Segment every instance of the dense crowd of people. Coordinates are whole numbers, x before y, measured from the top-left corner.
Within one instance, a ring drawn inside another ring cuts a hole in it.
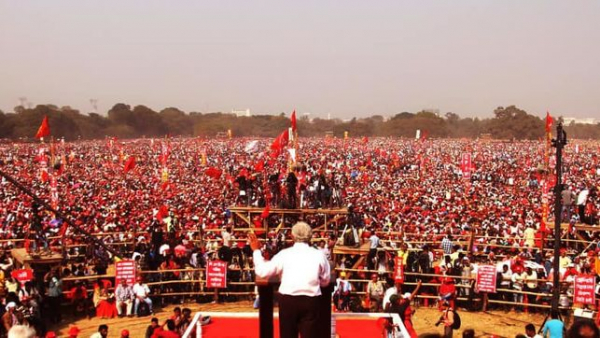
[[[551,291],[551,255],[554,199],[551,188],[557,180],[550,169],[554,159],[546,160],[546,145],[541,142],[502,142],[461,140],[343,139],[303,138],[288,152],[273,153],[267,139],[158,139],[86,141],[70,143],[6,143],[0,145],[0,169],[22,183],[69,218],[77,226],[88,231],[113,250],[92,243],[62,219],[36,205],[31,198],[4,179],[0,182],[0,278],[4,333],[13,325],[28,322],[40,328],[44,312],[53,323],[61,320],[61,311],[47,311],[58,303],[71,302],[74,316],[100,316],[137,315],[141,303],[150,315],[153,305],[184,302],[186,295],[212,291],[197,283],[184,282],[204,278],[203,268],[210,259],[228,261],[228,281],[243,282],[230,285],[222,292],[247,292],[252,297],[254,272],[246,230],[251,227],[264,241],[264,255],[270,257],[291,243],[289,227],[300,219],[315,227],[324,223],[322,214],[286,215],[268,212],[277,208],[330,209],[346,208],[349,215],[313,232],[315,246],[323,250],[340,273],[333,298],[339,311],[383,311],[390,302],[393,306],[422,279],[419,295],[432,296],[452,306],[470,306],[478,293],[472,277],[481,263],[498,266],[498,293],[489,297],[509,303],[494,305],[508,309],[521,303],[546,304]],[[565,148],[561,219],[566,224],[598,224],[600,169],[597,142],[574,141]],[[597,231],[577,232],[573,225],[565,229],[566,237],[582,241],[563,242],[560,265],[562,279],[569,281],[579,274],[600,275],[599,238]],[[29,251],[64,250],[65,264],[55,269],[34,269],[33,279],[21,284],[11,273],[18,267],[9,249],[25,246]],[[116,286],[106,276],[115,257],[135,260],[142,279],[135,285]],[[369,250],[363,263],[354,255],[333,255],[335,246],[357,246],[368,242]],[[395,285],[391,273],[397,256],[405,267],[407,285]],[[230,206],[254,207],[264,211],[246,221],[234,215]],[[565,284],[563,305],[568,306],[573,285]],[[153,284],[165,280],[181,280],[181,283]],[[468,166],[461,162],[466,153],[471,157]],[[542,218],[546,205],[548,218]],[[394,292],[399,298],[389,301]]]

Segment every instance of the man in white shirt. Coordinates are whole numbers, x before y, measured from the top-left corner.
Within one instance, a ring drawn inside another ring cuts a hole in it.
[[[387,311],[387,307],[390,302],[390,297],[393,295],[398,295],[401,291],[402,282],[395,282],[393,286],[387,289],[384,294],[382,304],[383,311]]]
[[[134,302],[134,314],[138,314],[138,310],[140,302],[145,302],[148,306],[150,313],[153,313],[152,302],[151,298],[149,297],[150,291],[149,287],[143,282],[141,277],[137,277],[137,283],[133,286]]]
[[[253,251],[253,258],[255,266],[255,272],[258,277],[267,278],[274,276],[281,276],[279,307],[279,320],[280,338],[297,338],[299,333],[302,338],[319,337],[318,331],[319,305],[319,296],[321,296],[321,286],[327,286],[330,281],[330,266],[324,254],[319,250],[309,246],[312,235],[312,228],[304,222],[298,222],[292,228],[292,236],[295,242],[292,247],[282,250],[269,261],[265,261],[261,254],[259,242],[254,233],[249,234],[250,244]]]

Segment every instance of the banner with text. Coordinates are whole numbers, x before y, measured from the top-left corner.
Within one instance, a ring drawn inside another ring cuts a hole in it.
[[[496,267],[491,265],[484,265],[477,268],[477,278],[476,283],[477,285],[476,289],[480,292],[496,293],[496,282],[497,276]]]
[[[574,298],[572,302],[582,304],[595,304],[595,276],[579,276],[575,277],[574,288]]]
[[[208,261],[206,269],[206,288],[226,288],[227,264],[226,262],[218,260]]]
[[[135,262],[132,260],[123,260],[116,263],[115,266],[116,271],[115,276],[115,286],[119,285],[121,280],[124,279],[126,280],[128,285],[133,286],[136,281],[136,271]]]
[[[404,283],[404,279],[403,258],[399,257],[396,257],[394,263],[394,281],[398,283]]]

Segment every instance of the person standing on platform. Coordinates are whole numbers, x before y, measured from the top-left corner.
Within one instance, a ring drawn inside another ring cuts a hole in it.
[[[254,233],[249,234],[250,244],[252,249],[256,276],[263,278],[269,278],[276,275],[281,277],[279,305],[279,320],[280,338],[297,338],[299,333],[302,338],[318,337],[319,299],[321,292],[320,287],[327,286],[330,281],[330,267],[326,257],[322,252],[309,245],[312,234],[312,229],[307,223],[299,222],[292,227],[293,246],[279,252],[268,262],[262,256],[259,241]]]
[[[297,206],[297,197],[296,192],[298,181],[298,180],[294,172],[295,171],[290,171],[287,177],[286,182],[287,186],[288,202],[288,208],[291,209],[295,209]]]

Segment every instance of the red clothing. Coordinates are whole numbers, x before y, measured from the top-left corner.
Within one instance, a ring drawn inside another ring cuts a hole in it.
[[[156,335],[157,338],[179,338],[181,337],[179,333],[171,331],[165,331],[163,330]],[[154,338],[154,335],[153,336]]]
[[[97,317],[108,318],[114,318],[118,316],[116,305],[114,301],[110,302],[106,300],[101,300],[98,305],[96,309],[96,315]]]

